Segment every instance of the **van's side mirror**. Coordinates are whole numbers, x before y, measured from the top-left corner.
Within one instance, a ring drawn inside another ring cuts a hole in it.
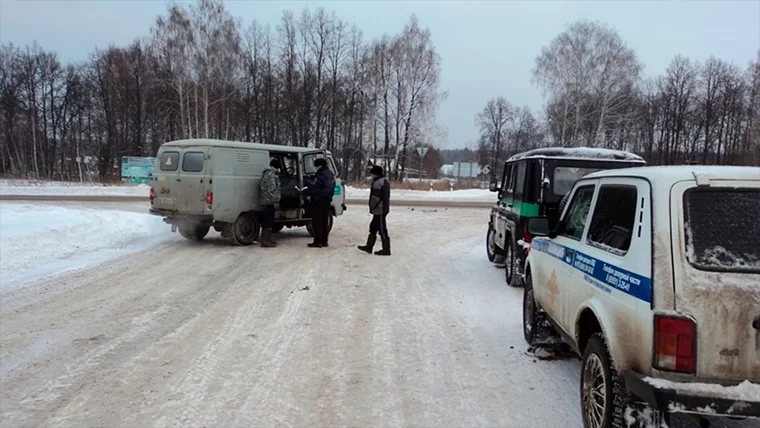
[[[495,181],[491,181],[489,184],[489,191],[492,192],[498,192],[500,191],[499,184]]]
[[[550,226],[548,217],[532,217],[527,220],[527,229],[529,234],[533,236],[538,236],[542,237],[550,235]]]

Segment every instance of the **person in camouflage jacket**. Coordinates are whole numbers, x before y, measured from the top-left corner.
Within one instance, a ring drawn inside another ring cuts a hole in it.
[[[280,204],[281,195],[279,173],[281,167],[279,159],[271,159],[270,167],[263,171],[260,186],[260,201],[263,211],[261,246],[265,248],[276,247],[276,243],[272,238],[275,216],[276,206]]]

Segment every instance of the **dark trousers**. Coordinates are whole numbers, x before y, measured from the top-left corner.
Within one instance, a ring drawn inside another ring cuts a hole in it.
[[[325,245],[328,244],[329,231],[328,226],[329,216],[331,215],[330,208],[330,201],[326,202],[318,202],[313,205],[313,212],[312,225],[314,232],[314,243]]]
[[[380,234],[381,239],[385,240],[389,239],[386,221],[387,213],[382,215],[374,215],[370,224],[370,234],[373,235]]]
[[[263,205],[262,222],[262,229],[266,230],[270,230],[274,228],[275,214],[275,205]]]

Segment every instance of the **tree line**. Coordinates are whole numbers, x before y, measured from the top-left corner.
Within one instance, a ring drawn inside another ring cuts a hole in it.
[[[226,10],[221,0],[199,0],[195,5],[170,4],[165,14],[157,18],[149,34],[124,47],[112,46],[94,51],[85,62],[64,64],[56,54],[36,45],[21,48],[11,44],[0,46],[0,174],[11,176],[72,180],[117,179],[121,156],[154,156],[162,142],[188,138],[211,138],[330,149],[339,160],[344,178],[362,178],[368,161],[383,165],[398,178],[419,161],[415,147],[433,147],[442,135],[434,122],[437,105],[445,94],[439,90],[441,63],[429,33],[413,15],[401,33],[366,42],[360,29],[321,9],[304,9],[299,16],[286,10],[275,28],[255,21],[245,26]]]
[[[744,69],[714,57],[700,63],[678,55],[671,62],[664,75],[652,77],[642,77],[642,63],[614,29],[598,22],[580,21],[572,24],[537,55],[533,72],[533,83],[543,90],[548,102],[541,118],[537,118],[529,109],[516,107],[503,97],[494,97],[474,119],[480,130],[478,145],[481,164],[496,167],[514,153],[547,145],[568,147],[581,146],[626,150],[639,154],[652,165],[695,164],[741,165],[760,165],[760,55]]]

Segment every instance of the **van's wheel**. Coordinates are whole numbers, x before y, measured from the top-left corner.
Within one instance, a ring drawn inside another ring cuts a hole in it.
[[[275,223],[272,229],[272,232],[275,233],[279,233],[284,228],[284,224],[282,223]]]
[[[581,369],[580,390],[582,416],[584,428],[608,428],[624,426],[624,415],[627,405],[627,401],[621,380],[614,367],[605,342],[601,333],[596,333],[589,339],[585,350]]]
[[[505,260],[505,277],[507,285],[514,287],[520,287],[519,275],[517,271],[518,263],[518,259],[515,253],[514,244],[512,241],[512,237],[508,235],[505,240],[506,246],[504,258]]]
[[[498,254],[499,250],[496,244],[496,231],[490,224],[487,232],[486,243],[487,255],[490,262],[498,264],[504,263],[504,254]]]
[[[199,241],[203,239],[208,233],[210,229],[209,225],[196,224],[190,223],[181,223],[178,228],[181,236],[186,239],[193,241]]]
[[[314,232],[313,225],[312,221],[309,221],[306,225],[307,232],[309,233],[310,237],[314,237]],[[334,219],[332,214],[331,212],[328,216],[328,235],[331,230],[332,230]]]
[[[235,243],[242,246],[247,246],[253,244],[258,239],[260,226],[259,222],[255,215],[249,213],[245,213],[240,215],[236,221],[232,225],[232,237]]]

